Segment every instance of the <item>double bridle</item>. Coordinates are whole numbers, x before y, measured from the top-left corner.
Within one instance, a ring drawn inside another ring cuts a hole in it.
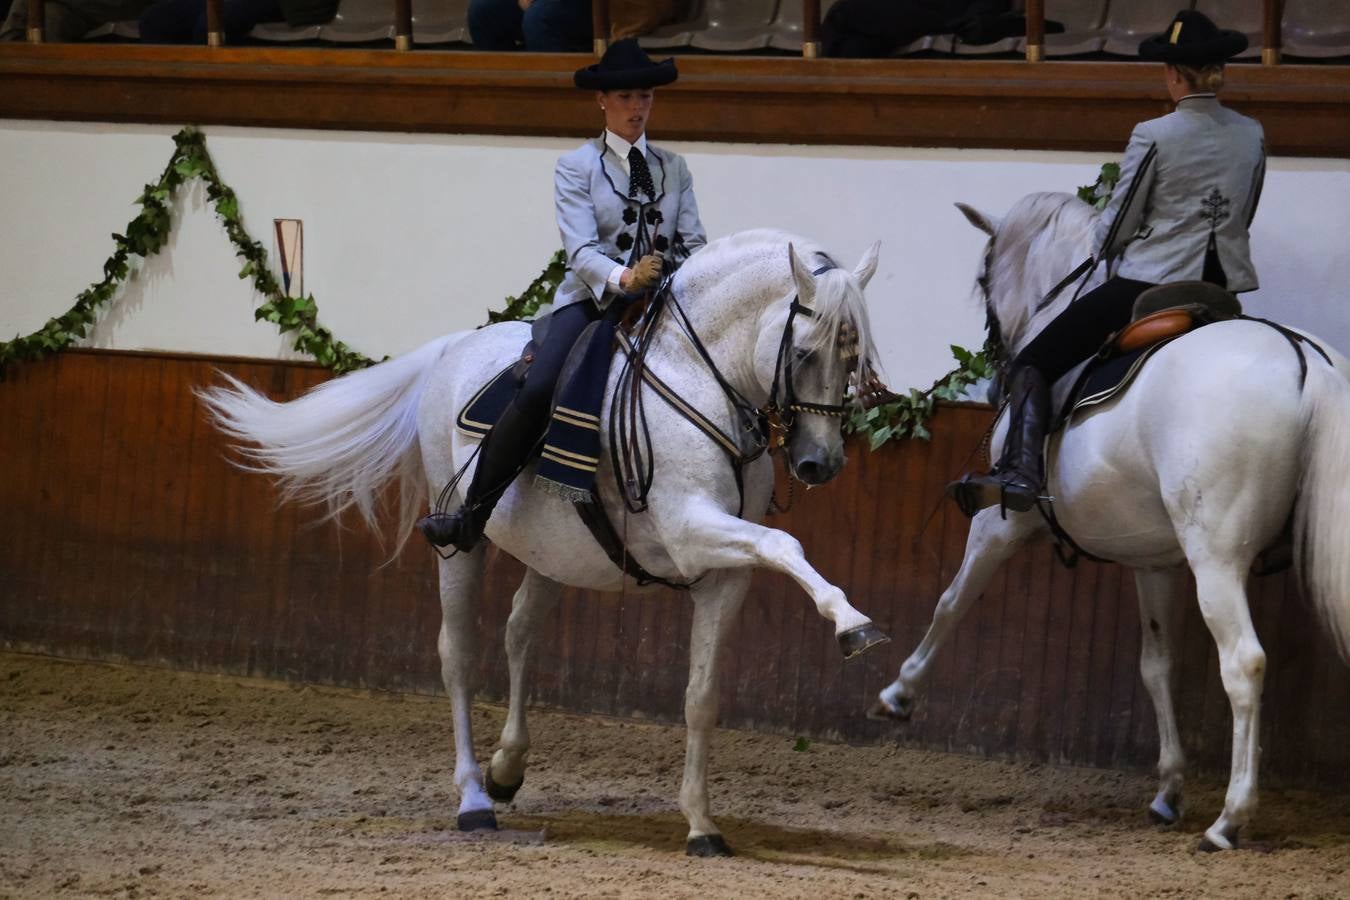
[[[847,386],[839,404],[824,404],[801,400],[795,392],[793,346],[795,317],[815,318],[817,313],[793,296],[779,346],[771,391],[764,406],[756,406],[728,381],[714,361],[670,286],[674,276],[668,276],[655,293],[642,324],[642,332],[625,358],[615,391],[614,411],[610,418],[611,459],[629,512],[644,512],[655,474],[642,390],[646,354],[660,318],[667,310],[701,358],[731,406],[735,420],[731,442],[741,450],[728,453],[743,501],[742,468],[768,451],[786,446],[799,413],[839,418],[841,429],[847,412]],[[838,344],[849,366],[850,379],[857,368],[857,328],[847,323],[841,327]],[[695,411],[694,416],[676,406],[676,410],[706,432],[709,422]],[[828,264],[812,272],[817,276],[836,267]],[[748,449],[737,435],[748,438]],[[718,441],[725,448],[729,441]]]

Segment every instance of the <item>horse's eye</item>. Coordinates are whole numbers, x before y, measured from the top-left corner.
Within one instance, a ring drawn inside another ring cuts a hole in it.
[[[796,348],[794,351],[794,357],[797,362],[803,362],[809,358],[812,354],[810,350],[805,348]]]

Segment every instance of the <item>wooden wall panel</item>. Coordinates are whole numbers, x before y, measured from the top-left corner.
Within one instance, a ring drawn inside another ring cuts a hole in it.
[[[17,369],[0,388],[0,508],[0,646],[51,653],[390,690],[439,693],[437,568],[427,548],[415,542],[395,559],[357,522],[321,524],[313,512],[279,504],[270,483],[230,467],[221,437],[204,421],[191,391],[225,371],[281,400],[295,396],[327,377],[317,368],[297,364],[103,352],[73,352]],[[856,446],[840,479],[820,490],[797,490],[793,508],[770,521],[796,535],[817,567],[894,636],[894,643],[857,661],[842,662],[831,632],[799,588],[784,577],[757,573],[735,632],[721,697],[725,725],[1060,763],[1149,768],[1157,754],[1153,711],[1138,676],[1138,616],[1132,576],[1117,567],[1085,563],[1068,572],[1040,545],[1011,561],[957,631],[909,726],[866,721],[861,713],[922,636],[939,594],[960,564],[967,523],[942,496],[943,485],[965,467],[990,415],[978,406],[942,409],[931,441],[869,453]],[[682,715],[691,605],[674,591],[628,597],[568,591],[538,638],[531,701],[579,711],[678,720]],[[1265,776],[1306,783],[1346,783],[1350,757],[1350,680],[1288,576],[1252,581],[1252,614],[1269,658],[1262,726]],[[1177,696],[1185,747],[1197,766],[1223,773],[1228,765],[1230,720],[1211,640],[1197,613],[1189,578],[1178,623],[1182,652]],[[501,641],[522,567],[494,550],[478,615],[484,696],[503,700],[507,676]]]

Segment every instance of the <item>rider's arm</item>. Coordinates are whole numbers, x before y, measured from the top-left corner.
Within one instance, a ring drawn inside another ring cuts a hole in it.
[[[1142,224],[1156,174],[1156,143],[1138,126],[1132,134],[1121,164],[1121,175],[1108,204],[1095,225],[1093,239],[1093,255],[1097,260],[1110,259],[1120,254],[1134,237]]]
[[[1260,153],[1258,162],[1254,170],[1252,186],[1249,196],[1249,207],[1246,219],[1247,225],[1249,229],[1256,213],[1263,187],[1266,171],[1266,153],[1263,133],[1260,144]]]
[[[588,174],[574,160],[564,157],[559,160],[555,170],[555,199],[556,215],[569,268],[579,276],[590,290],[596,302],[603,307],[617,289],[618,279],[627,271],[600,249],[595,206],[591,196]]]
[[[697,203],[693,189],[693,179],[683,158],[679,156],[678,175],[680,190],[680,204],[676,227],[677,242],[676,249],[683,243],[683,254],[687,256],[707,243],[706,233],[699,217]],[[676,263],[684,261],[677,256]]]

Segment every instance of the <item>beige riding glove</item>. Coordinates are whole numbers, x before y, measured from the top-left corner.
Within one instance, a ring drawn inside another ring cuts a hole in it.
[[[641,258],[631,270],[632,274],[626,289],[629,293],[638,293],[656,286],[660,282],[663,271],[663,262],[660,256],[650,254]]]

